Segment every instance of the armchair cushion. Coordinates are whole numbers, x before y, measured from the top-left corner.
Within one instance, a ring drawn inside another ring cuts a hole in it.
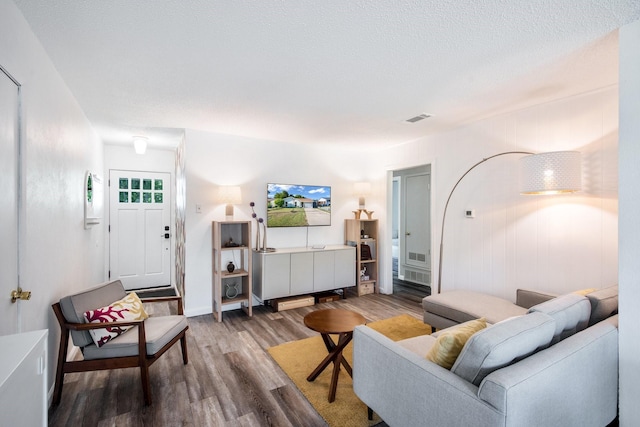
[[[65,319],[68,323],[85,323],[84,313],[89,310],[106,306],[125,297],[126,293],[122,284],[119,280],[99,285],[77,294],[65,297],[60,300],[60,306]],[[84,347],[93,343],[93,339],[91,335],[88,331],[76,331],[72,330],[71,334],[74,344],[79,347]]]
[[[186,316],[180,315],[169,316],[150,317],[144,320],[146,340],[146,349],[147,355],[154,355],[188,326]],[[117,357],[134,356],[138,355],[138,334],[137,330],[138,326],[135,326],[127,333],[112,339],[99,348],[94,344],[89,345],[84,348],[83,354],[85,360],[100,359]]]
[[[87,323],[98,323],[139,320],[143,320],[149,317],[143,307],[142,303],[135,292],[131,292],[124,298],[114,302],[104,307],[86,311],[84,317]],[[93,329],[89,331],[95,344],[100,347],[112,339],[132,328],[134,326],[114,326],[98,329]]]
[[[548,315],[540,312],[535,312],[522,316],[514,317],[484,329],[471,336],[465,345],[452,368],[452,372],[475,385],[478,386],[487,375],[494,371],[532,354],[537,350],[548,346],[553,338],[556,329],[554,319]]]

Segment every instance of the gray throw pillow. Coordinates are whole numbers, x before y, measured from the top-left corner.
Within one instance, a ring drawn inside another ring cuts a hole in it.
[[[505,320],[474,334],[466,343],[451,370],[455,374],[477,386],[490,373],[526,357],[541,348],[546,348],[552,341],[556,328],[554,319],[548,315],[540,312],[535,312]]]

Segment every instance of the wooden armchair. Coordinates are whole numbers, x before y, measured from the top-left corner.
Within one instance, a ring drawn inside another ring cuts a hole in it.
[[[146,406],[152,404],[149,376],[149,367],[176,342],[180,339],[184,364],[188,364],[187,346],[185,333],[188,328],[187,320],[183,313],[182,296],[141,299],[142,303],[176,301],[178,315],[160,316],[152,316],[144,320],[91,323],[86,323],[84,316],[86,311],[104,307],[128,296],[120,280],[105,283],[81,293],[65,297],[52,307],[61,329],[61,335],[53,399],[53,404],[59,405],[65,373],[136,367],[140,367],[143,395]],[[111,327],[123,327],[133,325],[132,329],[112,339],[100,347],[95,344],[89,331]],[[67,361],[67,352],[70,335],[75,346],[80,347],[84,360]]]

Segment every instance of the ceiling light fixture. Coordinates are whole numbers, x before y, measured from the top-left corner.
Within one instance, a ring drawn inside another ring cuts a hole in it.
[[[147,146],[148,138],[143,136],[134,136],[133,139],[134,148],[136,153],[139,154],[144,154],[146,150]]]

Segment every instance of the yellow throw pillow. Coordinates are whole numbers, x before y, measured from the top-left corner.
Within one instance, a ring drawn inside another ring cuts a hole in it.
[[[579,290],[572,292],[575,294],[585,296],[588,294],[597,290],[596,288],[589,288],[585,289]]]
[[[456,327],[440,334],[431,348],[426,355],[426,359],[439,365],[447,369],[451,369],[462,349],[469,338],[474,334],[487,327],[486,318],[479,319],[470,321],[463,323]]]

